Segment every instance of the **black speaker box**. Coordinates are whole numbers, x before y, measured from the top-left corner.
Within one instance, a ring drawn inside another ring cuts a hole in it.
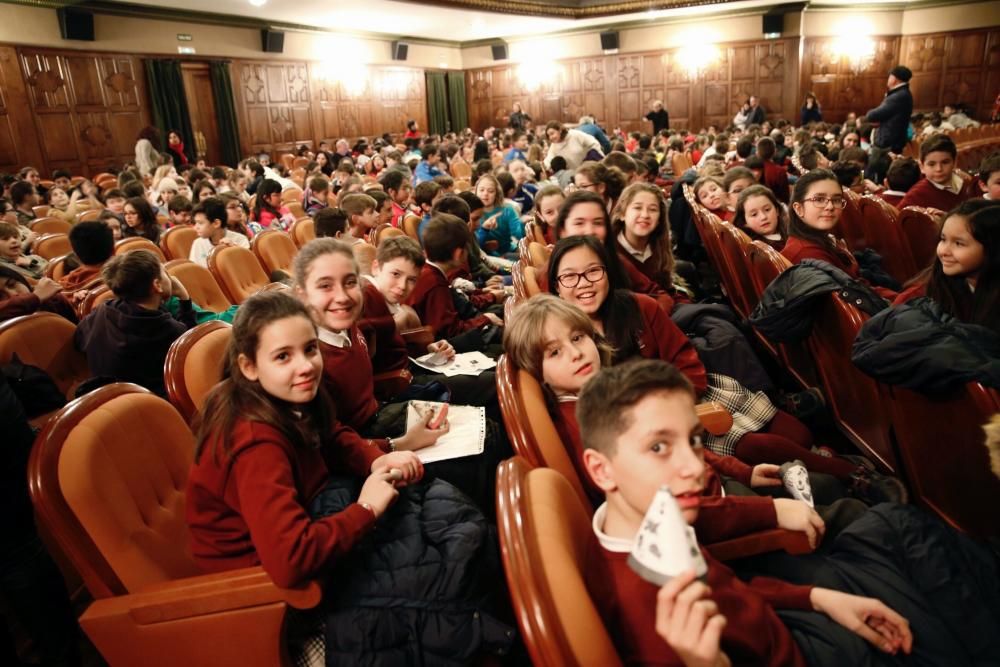
[[[62,39],[70,40],[95,41],[94,22],[94,17],[92,12],[82,9],[67,6],[56,9]]]
[[[269,53],[283,53],[284,32],[266,29],[261,29],[262,47],[262,51]]]
[[[394,41],[391,43],[392,53],[392,60],[403,61],[407,60],[408,54],[408,43],[400,41]]]
[[[765,34],[782,33],[783,29],[783,14],[766,14],[762,16],[762,32]]]
[[[494,60],[497,61],[504,60],[508,59],[508,45],[505,43],[501,43],[492,45],[492,55]]]
[[[600,32],[601,48],[605,51],[619,49],[619,33],[615,31]]]

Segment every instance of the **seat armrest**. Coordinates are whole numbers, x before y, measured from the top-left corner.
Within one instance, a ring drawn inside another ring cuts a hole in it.
[[[702,425],[710,434],[718,436],[724,435],[732,428],[733,422],[732,416],[722,404],[713,401],[699,404],[696,407],[696,413]]]
[[[418,357],[427,353],[428,346],[434,342],[434,331],[432,327],[428,326],[423,326],[417,328],[401,331],[400,334],[406,345],[408,353],[414,357]]]
[[[721,561],[727,561],[774,551],[782,550],[793,555],[807,554],[813,551],[805,531],[792,531],[780,528],[775,528],[761,531],[747,535],[705,546],[711,555]]]

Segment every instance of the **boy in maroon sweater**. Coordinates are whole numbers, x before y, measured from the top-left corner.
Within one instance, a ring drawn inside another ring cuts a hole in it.
[[[956,146],[951,138],[942,134],[934,134],[920,145],[920,167],[924,177],[911,187],[899,204],[900,209],[910,206],[930,207],[944,211],[948,211],[977,194],[969,187],[973,182],[966,183],[955,170],[957,154]]]
[[[415,289],[407,301],[415,310],[421,322],[433,328],[436,339],[449,338],[470,330],[491,325],[503,326],[503,320],[491,313],[481,313],[469,318],[462,318],[456,308],[451,291],[448,275],[464,266],[466,262],[467,248],[472,236],[467,226],[457,217],[446,214],[435,215],[428,223],[424,232],[423,244],[427,261],[423,267]]]
[[[696,520],[706,475],[700,440],[702,429],[694,409],[694,392],[688,380],[672,366],[659,361],[639,361],[603,370],[585,386],[576,408],[585,445],[584,464],[594,483],[604,491],[607,500],[594,514],[593,527],[600,545],[598,564],[604,571],[588,578],[592,594],[625,664],[690,665],[723,666],[731,663],[780,666],[807,664],[795,638],[775,610],[799,610],[797,616],[806,619],[798,631],[820,634],[816,641],[835,641],[822,630],[832,620],[888,653],[910,652],[913,640],[906,620],[879,601],[817,587],[794,585],[766,577],[756,577],[744,583],[728,568],[702,550],[708,569],[703,581],[696,581],[692,571],[675,578],[659,589],[636,574],[627,563],[632,544],[654,495],[663,486],[669,487],[689,525]],[[828,619],[807,612],[826,614]]]

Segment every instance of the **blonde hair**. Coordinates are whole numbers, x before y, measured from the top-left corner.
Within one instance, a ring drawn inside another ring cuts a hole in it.
[[[543,383],[542,367],[546,341],[544,335],[546,322],[552,317],[559,319],[573,329],[578,330],[591,337],[597,346],[602,365],[610,367],[613,348],[597,332],[590,318],[578,307],[550,294],[540,294],[532,297],[515,308],[510,319],[506,325],[503,337],[504,350],[515,366],[525,371]]]

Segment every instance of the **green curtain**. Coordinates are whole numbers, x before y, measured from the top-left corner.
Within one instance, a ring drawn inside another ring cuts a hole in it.
[[[468,114],[465,84],[465,77],[464,72],[457,72],[453,71],[448,73],[447,77],[448,85],[448,95],[450,114],[451,130],[458,133],[468,127]]]
[[[195,157],[195,143],[183,81],[180,62],[176,60],[160,60],[146,59],[145,66],[149,97],[151,101],[154,123],[159,129],[163,138],[163,145],[165,150],[168,131],[178,131],[183,141],[188,160],[193,162]]]
[[[426,79],[427,100],[428,108],[428,133],[433,134],[443,134],[447,132],[448,112],[448,101],[445,77],[444,73],[436,72],[426,72]]]
[[[229,62],[221,61],[212,61],[210,65],[211,82],[215,104],[217,124],[218,124],[222,163],[228,166],[235,167],[239,162],[241,153],[239,143],[239,137],[238,124],[233,93]]]

